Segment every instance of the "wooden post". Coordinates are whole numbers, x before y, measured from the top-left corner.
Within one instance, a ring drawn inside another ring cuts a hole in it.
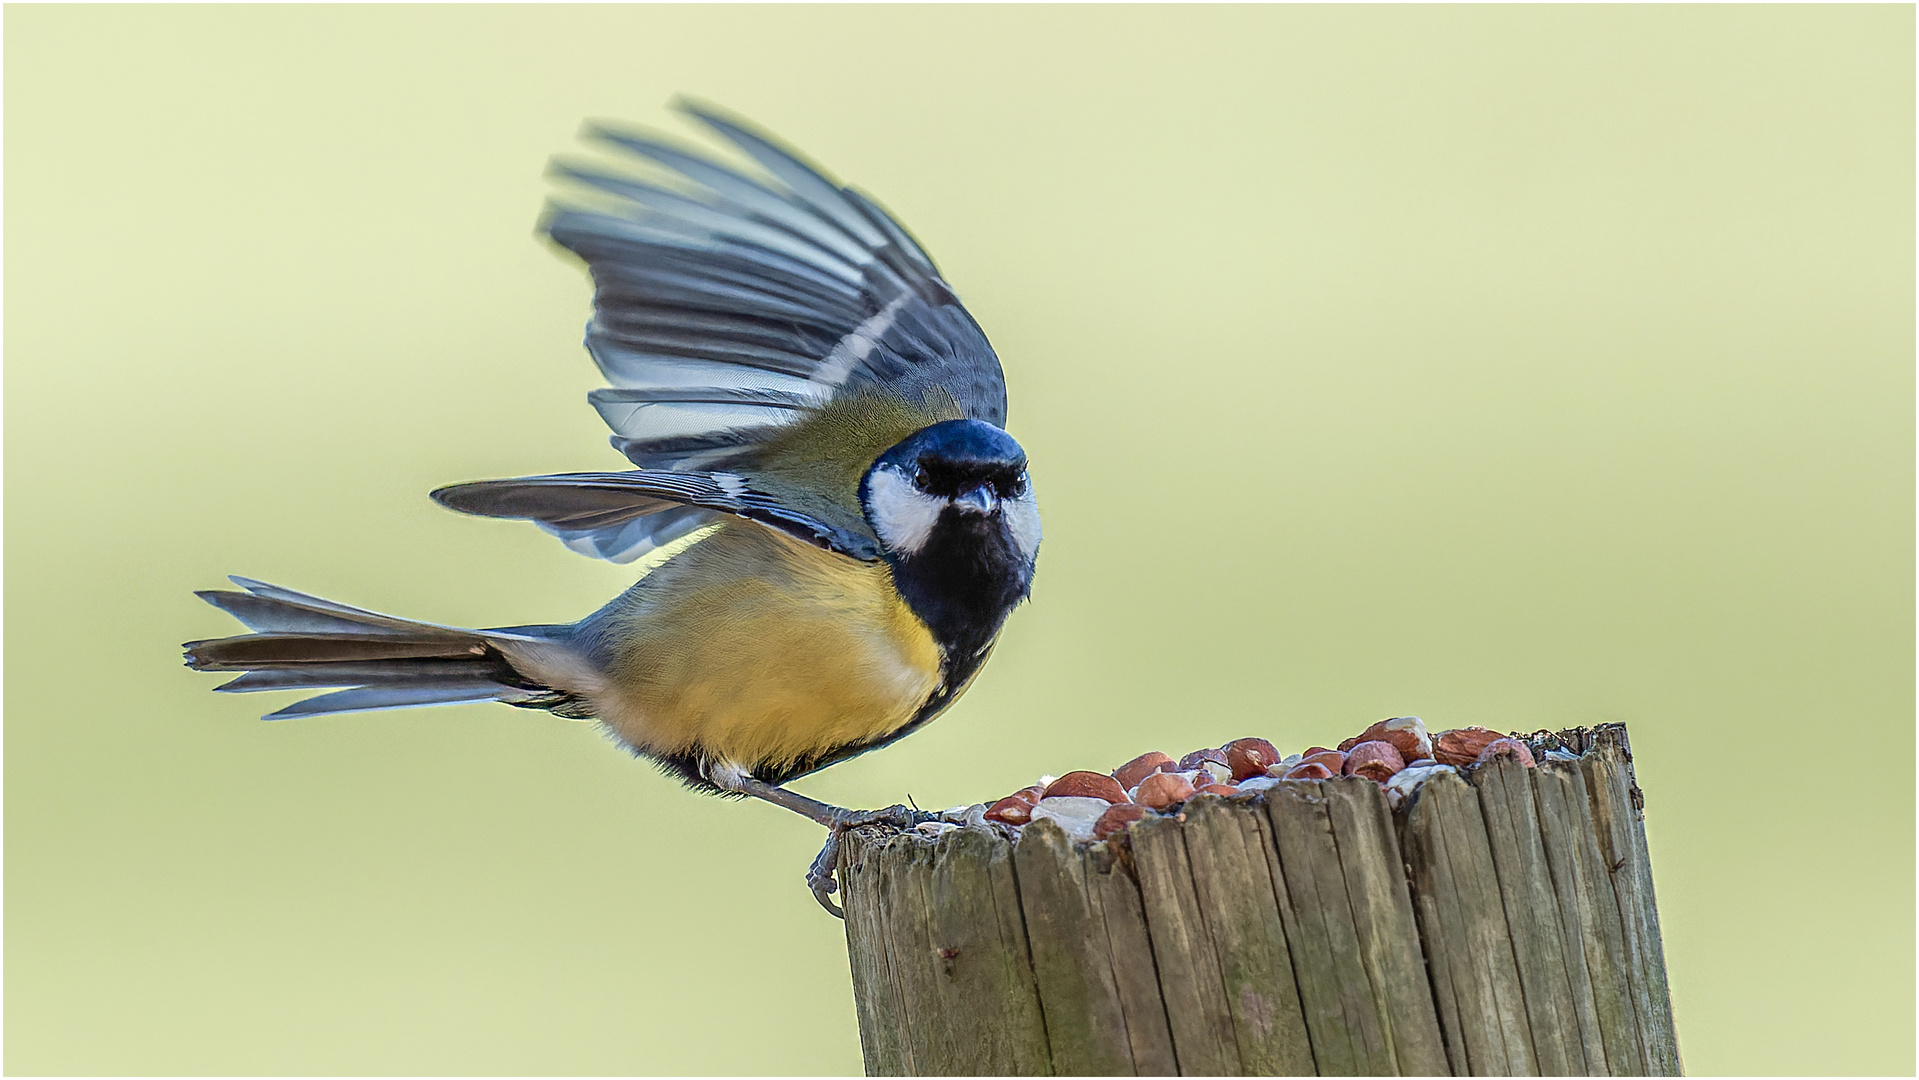
[[[1078,846],[1051,820],[1019,830],[977,823],[932,837],[867,828],[849,836],[839,867],[861,1037],[868,1075],[1679,1075],[1679,1062],[1641,810],[1623,725],[1522,736],[1541,763],[1534,769],[1503,759],[1461,775],[1439,774],[1393,811],[1379,786],[1362,778],[1285,782],[1258,795],[1196,797],[1174,816],[1150,815],[1113,840]]]

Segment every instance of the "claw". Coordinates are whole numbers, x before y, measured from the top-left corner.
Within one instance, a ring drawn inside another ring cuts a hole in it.
[[[821,861],[831,855],[834,863],[837,859],[838,835],[830,838],[807,875],[807,883],[816,900],[828,913],[841,920],[845,919],[844,910],[832,899],[832,894],[838,890],[838,884],[832,869],[821,872]]]
[[[936,820],[938,815],[900,805],[874,811],[856,811],[828,805],[778,786],[767,784],[736,768],[723,772],[702,773],[710,780],[725,789],[758,798],[800,814],[828,828],[828,839],[806,874],[807,885],[824,910],[844,920],[844,912],[830,897],[838,888],[836,873],[840,847],[844,833],[850,829],[873,824],[889,825],[903,830],[924,822]]]
[[[810,866],[806,876],[808,886],[819,903],[830,914],[844,920],[844,910],[832,900],[832,894],[838,891],[836,872],[839,851],[844,833],[849,826],[837,824],[829,826],[828,839]]]
[[[923,822],[936,820],[938,815],[898,805],[879,810],[871,811],[840,810],[828,826],[828,838],[806,874],[807,885],[819,903],[829,914],[844,920],[844,911],[831,897],[838,890],[836,873],[842,839],[846,831],[863,826],[879,824],[906,829]]]

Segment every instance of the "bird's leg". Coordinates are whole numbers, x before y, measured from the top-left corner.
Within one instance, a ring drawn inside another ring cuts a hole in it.
[[[807,883],[817,900],[830,914],[843,919],[845,914],[830,896],[839,888],[835,874],[842,837],[846,831],[866,825],[883,824],[903,829],[935,819],[937,815],[897,805],[880,810],[858,811],[829,805],[741,773],[726,777],[723,786],[796,812],[826,827],[829,831],[828,839],[807,873]]]

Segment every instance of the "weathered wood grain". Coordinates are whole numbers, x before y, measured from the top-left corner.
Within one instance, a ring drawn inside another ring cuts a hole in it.
[[[1635,876],[1633,888],[1635,906],[1639,908],[1646,935],[1641,971],[1648,989],[1652,1023],[1645,1039],[1650,1073],[1660,1076],[1681,1076],[1685,1074],[1679,1047],[1653,882],[1653,875],[1642,810],[1633,816],[1634,854],[1632,866]]]
[[[1408,885],[1406,869],[1385,795],[1377,786],[1357,778],[1326,783],[1322,789],[1332,826],[1359,951],[1399,1074],[1408,1076],[1441,1075],[1449,1070],[1440,1031]]]
[[[1233,1025],[1241,1072],[1245,1075],[1315,1075],[1314,1061],[1275,890],[1284,887],[1269,868],[1270,828],[1262,814],[1246,800],[1203,796],[1186,805],[1183,830],[1201,915],[1218,964]]]
[[[1125,1021],[1135,1070],[1139,1076],[1172,1076],[1179,1072],[1139,886],[1132,873],[1125,847],[1099,843],[1088,850],[1085,861],[1088,886],[1104,924],[1116,987]]]
[[[930,846],[931,878],[927,895],[928,925],[940,974],[941,1007],[958,1057],[971,1056],[957,1072],[974,1075],[1047,1075],[1052,1073],[1042,1009],[1033,973],[1009,844],[988,830],[967,828],[948,831]]]
[[[1622,727],[1531,734],[1537,756],[1560,747],[1583,755],[1526,769],[1508,761],[1434,778],[1392,812],[1376,784],[1354,779],[1280,784],[1258,797],[1197,797],[1174,816],[1151,815],[1111,841],[1076,846],[1051,822],[1028,826],[1015,844],[997,827],[950,829],[937,840],[867,828],[848,836],[840,866],[856,1008],[869,1075],[1586,1074],[1677,1074],[1680,1067],[1638,789]]]
[[[1583,772],[1575,764],[1548,762],[1536,768],[1533,779],[1543,843],[1553,881],[1569,972],[1573,977],[1582,1044],[1590,1075],[1643,1075],[1637,1026],[1627,983],[1623,925],[1593,833]]]
[[[839,876],[858,1024],[866,1075],[873,1076],[907,1075],[901,1042],[904,1020],[892,969],[893,945],[886,939],[882,909],[885,836],[875,829],[860,829],[844,837]]]
[[[1459,1075],[1537,1075],[1538,1068],[1508,926],[1478,798],[1472,788],[1456,775],[1443,774],[1424,784],[1408,803],[1402,834],[1421,936],[1425,944],[1437,1007],[1453,1074]]]
[[[1630,753],[1623,726],[1611,725],[1596,729],[1593,748],[1578,761],[1586,779],[1595,834],[1601,856],[1605,860],[1624,927],[1629,983],[1643,1051],[1643,1064],[1648,1075],[1678,1075],[1680,1067],[1656,905],[1639,804],[1641,797],[1630,767]]]
[[[1537,1064],[1542,1076],[1583,1075],[1587,1067],[1564,954],[1564,939],[1558,907],[1542,841],[1529,768],[1510,758],[1501,758],[1472,770],[1471,781],[1478,793],[1524,997]]]
[[[1267,793],[1267,806],[1275,835],[1274,861],[1287,892],[1281,918],[1290,942],[1303,1011],[1319,1072],[1323,1075],[1391,1074],[1383,1065],[1384,1039],[1376,1015],[1364,1004],[1365,988],[1354,986],[1360,967],[1358,946],[1348,919],[1337,918],[1337,906],[1346,902],[1330,826],[1316,784],[1301,782],[1280,785]]]
[[[932,1075],[952,1067],[939,1056],[953,1044],[944,1034],[935,968],[931,960],[933,948],[925,904],[925,881],[930,875],[926,845],[910,835],[890,838],[882,850],[881,897],[882,932],[896,951],[893,985],[899,1000],[901,1064],[906,1075]]]
[[[1185,838],[1178,818],[1150,816],[1129,829],[1145,915],[1179,1070],[1182,1075],[1221,1076],[1242,1075],[1234,1022],[1218,960],[1200,910]]]
[[[1105,924],[1103,903],[1089,883],[1083,855],[1057,823],[1043,819],[1025,827],[1015,849],[1015,864],[1034,971],[1046,1018],[1046,1032],[1054,1070],[1061,1075],[1137,1075],[1132,1047]]]
[[[960,829],[929,842],[908,833],[877,842],[858,836],[857,850],[842,860],[847,901],[862,910],[847,920],[850,952],[861,954],[870,935],[879,934],[888,958],[856,975],[856,993],[862,985],[877,996],[862,1016],[862,1040],[869,1070],[877,1074],[930,1075],[1048,1075],[1051,1069],[1045,1030],[1030,963],[1008,843],[984,830]],[[871,1042],[865,1041],[869,1026],[877,1029]]]
[[[1275,842],[1275,866],[1284,888],[1282,918],[1292,952],[1301,1001],[1320,1075],[1398,1075],[1400,1070],[1389,1041],[1388,1027],[1363,959],[1326,797],[1327,783],[1300,781],[1279,784],[1265,795]]]

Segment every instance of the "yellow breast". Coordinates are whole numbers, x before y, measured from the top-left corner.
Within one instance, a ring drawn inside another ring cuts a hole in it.
[[[611,639],[620,643],[607,666],[608,681],[597,702],[602,720],[635,748],[675,754],[697,749],[703,756],[746,766],[785,766],[825,750],[882,737],[907,723],[939,682],[940,653],[927,627],[900,601],[885,564],[855,562],[758,525],[741,522],[727,524],[648,575],[613,619]]]

